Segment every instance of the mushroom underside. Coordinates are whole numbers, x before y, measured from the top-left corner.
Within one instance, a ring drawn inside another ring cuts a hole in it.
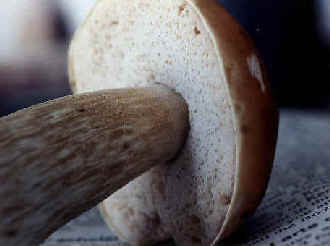
[[[232,204],[236,183],[238,140],[244,129],[238,133],[236,129],[236,113],[228,84],[231,64],[225,64],[219,46],[206,21],[193,1],[172,0],[168,1],[156,0],[151,2],[142,0],[99,0],[85,23],[77,32],[70,49],[70,77],[72,87],[75,93],[79,93],[112,88],[139,87],[162,83],[174,89],[183,96],[189,106],[190,118],[190,132],[186,143],[178,157],[170,163],[156,167],[130,183],[103,202],[100,206],[101,213],[110,227],[122,240],[134,245],[148,245],[172,238],[180,245],[211,245],[218,239]],[[258,75],[251,79],[264,78],[259,68]],[[257,90],[260,90],[260,81],[256,81]],[[243,69],[249,70],[248,62]],[[263,191],[255,196],[262,196]]]

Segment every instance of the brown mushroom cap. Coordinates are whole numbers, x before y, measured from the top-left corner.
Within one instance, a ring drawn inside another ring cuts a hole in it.
[[[133,245],[146,245],[172,238],[180,245],[212,245],[235,230],[245,216],[251,214],[259,204],[265,192],[272,166],[277,134],[277,112],[270,95],[270,87],[257,51],[248,36],[231,16],[213,0],[171,0],[167,1],[157,0],[152,1],[136,0],[99,0],[85,23],[77,32],[70,48],[70,74],[72,89],[77,93],[113,88],[146,86],[157,82],[165,84],[179,92],[189,105],[191,130],[186,144],[180,156],[170,164],[157,167],[132,182],[106,200],[100,207],[106,221],[121,239]]]

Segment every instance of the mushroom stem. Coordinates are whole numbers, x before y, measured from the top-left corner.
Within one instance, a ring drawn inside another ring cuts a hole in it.
[[[188,133],[189,125],[188,107],[182,97],[169,89],[160,86],[135,89],[116,89],[65,97],[29,108],[0,119],[0,179],[1,183],[0,194],[0,245],[36,245],[42,243],[50,234],[70,220],[96,205],[117,190],[144,172],[156,165],[171,161],[182,147]]]

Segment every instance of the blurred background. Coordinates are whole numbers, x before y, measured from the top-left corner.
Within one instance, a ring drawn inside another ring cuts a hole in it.
[[[4,1],[0,9],[1,22],[0,35],[0,116],[6,115],[28,106],[66,95],[71,94],[67,76],[67,50],[74,31],[83,20],[91,6],[95,0],[13,0],[9,1]]]
[[[281,107],[323,109],[328,109],[330,105],[330,87],[329,83],[330,75],[330,0],[269,0],[265,1],[253,0],[218,0],[245,28],[255,41],[263,57],[267,67],[277,101]],[[1,20],[0,37],[0,116],[6,115],[17,110],[34,104],[65,95],[71,94],[66,73],[66,54],[70,40],[74,31],[83,20],[95,0],[12,0],[3,2],[0,11]]]

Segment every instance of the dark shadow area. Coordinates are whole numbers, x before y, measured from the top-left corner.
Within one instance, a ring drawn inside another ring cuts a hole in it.
[[[0,67],[0,82],[1,86],[0,93],[0,116],[4,116],[26,107],[60,97],[71,94],[71,90],[68,81],[66,69],[66,55],[62,51],[62,55],[58,50],[59,54],[46,56],[41,59],[37,59],[31,58],[31,64],[26,63],[22,64],[11,65]],[[46,61],[49,57],[50,61]]]
[[[330,77],[329,50],[322,43],[319,38],[318,18],[316,4],[323,0],[294,0],[290,1],[280,0],[259,1],[257,0],[239,0],[235,1],[223,0],[218,0],[245,28],[254,40],[264,59],[277,100],[280,106],[299,107],[317,107],[324,108],[329,106],[330,86],[328,82]]]
[[[51,84],[46,80],[38,80],[41,79],[37,76],[36,80],[32,75],[33,80],[31,83],[22,85],[11,85],[6,84],[1,88],[0,95],[0,117],[7,115],[16,111],[36,104],[41,103],[64,96],[72,94],[66,77],[63,77],[60,82]]]

